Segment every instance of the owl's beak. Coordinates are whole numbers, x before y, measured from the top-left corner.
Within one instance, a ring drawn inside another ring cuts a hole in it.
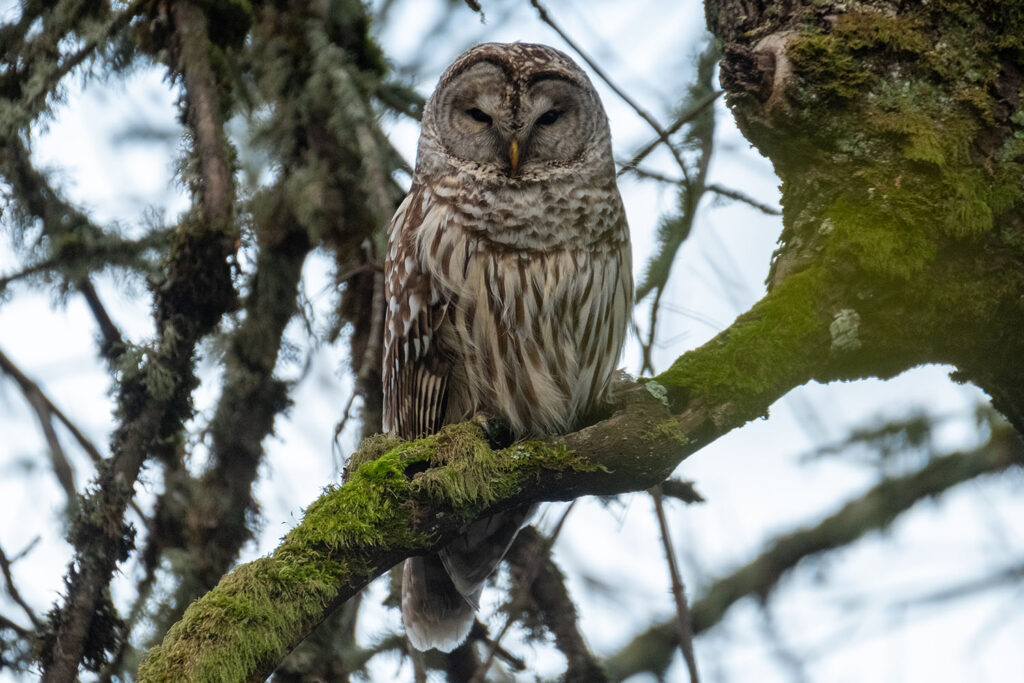
[[[516,173],[519,162],[519,147],[516,140],[512,139],[510,143],[509,156],[512,175]]]

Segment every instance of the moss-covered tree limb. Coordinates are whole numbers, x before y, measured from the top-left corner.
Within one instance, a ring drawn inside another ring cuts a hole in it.
[[[709,0],[706,4],[709,26],[723,42],[722,78],[728,101],[745,135],[771,160],[782,182],[784,230],[769,282],[776,287],[799,274],[816,272],[822,290],[814,297],[820,309],[832,317],[830,328],[836,350],[849,357],[846,377],[893,374],[922,361],[955,364],[959,379],[972,381],[988,391],[997,407],[1024,432],[1024,304],[1024,109],[1024,14],[1019,3],[973,0],[901,4],[897,10],[888,2],[830,3],[826,2],[750,3],[734,0]]]
[[[773,162],[783,182],[784,232],[765,297],[711,342],[683,356],[651,383],[628,394],[624,406],[609,419],[550,443],[530,442],[492,453],[469,427],[455,427],[411,445],[372,441],[367,451],[381,458],[360,464],[351,481],[321,498],[272,556],[239,568],[188,610],[139,672],[143,680],[259,679],[330,610],[400,559],[444,545],[471,519],[511,505],[644,489],[662,481],[686,455],[767,410],[782,394],[809,381],[887,377],[923,363],[948,363],[987,391],[1020,431],[1024,428],[1024,224],[1022,78],[1024,71],[1024,15],[1016,3],[947,1],[905,4],[896,12],[890,3],[753,3],[709,0],[709,26],[724,41],[723,80],[730,104],[745,133]],[[413,478],[405,473],[425,463],[433,466]]]
[[[309,508],[303,521],[271,556],[237,568],[212,591],[191,606],[140,670],[140,681],[198,680],[223,677],[233,680],[261,680],[328,612],[404,557],[438,548],[455,537],[468,521],[500,509],[538,500],[565,500],[588,494],[612,494],[645,489],[665,479],[683,458],[734,427],[759,414],[803,376],[768,370],[748,384],[744,378],[736,401],[708,390],[697,380],[707,374],[718,376],[723,384],[735,375],[721,371],[726,359],[768,353],[784,366],[805,358],[819,358],[822,368],[830,368],[827,324],[786,327],[790,288],[802,280],[797,276],[774,291],[720,337],[681,358],[670,371],[650,382],[623,392],[622,405],[609,419],[552,442],[526,442],[492,453],[474,425],[459,425],[417,442],[402,443],[384,436],[368,441],[355,456],[351,481],[329,492]],[[693,387],[673,383],[678,377],[688,377]],[[430,464],[430,468],[416,476],[406,474]]]
[[[731,606],[741,599],[753,596],[765,601],[782,577],[807,557],[848,546],[869,533],[887,528],[896,518],[920,502],[939,496],[954,487],[978,477],[1024,467],[1024,444],[1016,432],[1005,424],[995,423],[989,441],[976,449],[939,456],[917,471],[907,475],[887,478],[815,525],[778,537],[753,561],[712,582],[694,602],[691,608],[693,631],[699,633],[708,630],[720,621]],[[664,675],[679,645],[675,620],[668,620],[653,626],[639,635],[605,663],[614,680],[622,680],[642,672]]]
[[[317,500],[273,555],[235,569],[216,588],[191,606],[139,671],[140,680],[261,680],[327,613],[401,559],[440,547],[455,537],[468,522],[493,511],[537,500],[566,500],[589,494],[612,494],[645,489],[663,481],[685,456],[750,418],[764,413],[772,402],[805,377],[766,369],[751,387],[744,378],[733,399],[723,385],[731,375],[706,385],[724,392],[718,395],[696,380],[706,373],[718,374],[724,359],[771,354],[780,368],[817,355],[826,366],[829,346],[827,319],[793,328],[786,325],[801,277],[780,287],[718,338],[681,358],[673,369],[644,385],[632,385],[619,396],[620,406],[612,416],[592,426],[550,442],[530,441],[493,453],[475,425],[459,425],[417,442],[403,443],[386,436],[369,440],[353,457],[351,480]],[[430,468],[414,477],[406,474],[426,465]]]

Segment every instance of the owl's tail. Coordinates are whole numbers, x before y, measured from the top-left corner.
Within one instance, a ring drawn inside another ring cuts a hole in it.
[[[402,582],[402,616],[406,634],[412,646],[421,651],[435,648],[443,652],[450,652],[465,640],[472,626],[480,590],[471,596],[472,604],[458,591],[448,574],[439,555],[434,555],[408,558],[404,563]]]
[[[533,510],[531,506],[492,515],[471,524],[463,535],[457,538],[439,554],[407,559],[404,564],[402,586],[402,615],[406,634],[412,646],[421,651],[435,648],[443,652],[450,652],[465,640],[472,626],[483,584],[504,556],[521,526]]]

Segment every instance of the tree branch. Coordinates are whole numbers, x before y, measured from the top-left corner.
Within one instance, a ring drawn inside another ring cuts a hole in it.
[[[37,384],[24,375],[4,353],[0,350],[0,369],[17,383],[26,401],[32,409],[46,441],[53,470],[59,484],[64,491],[69,509],[73,508],[77,499],[74,472],[54,429],[52,419],[58,411],[44,394]],[[79,431],[72,426],[75,434],[80,436]],[[61,416],[67,425],[71,423]],[[0,565],[4,564],[2,558],[0,558]],[[85,441],[90,449],[92,445]]]
[[[195,215],[187,216],[175,231],[163,281],[155,284],[158,343],[131,360],[136,367],[123,367],[117,408],[121,422],[112,437],[112,458],[99,467],[95,487],[82,501],[81,512],[68,535],[77,552],[66,579],[67,590],[64,602],[50,613],[51,630],[41,651],[45,682],[76,681],[80,663],[97,670],[108,652],[115,650],[120,623],[106,589],[117,564],[125,560],[134,544],[134,531],[123,518],[144,460],[151,455],[171,459],[179,446],[183,422],[191,416],[190,394],[195,383],[193,354],[196,343],[216,326],[224,312],[236,306],[228,259],[235,247],[238,233],[232,221],[233,193],[214,74],[209,63],[211,47],[206,31],[206,20],[201,11],[185,1],[174,4],[174,53],[180,57],[174,67],[186,81],[185,117],[191,126],[200,173]]]
[[[0,572],[3,575],[5,591],[11,598],[22,610],[28,618],[36,630],[40,629],[42,625],[31,606],[27,603],[21,595],[16,586],[11,571],[11,561],[1,547],[0,550]],[[19,628],[19,634],[23,637],[28,634]]]
[[[783,576],[805,558],[847,546],[871,532],[885,528],[900,515],[921,501],[937,496],[962,483],[981,476],[1024,466],[1024,444],[1014,430],[1004,424],[995,423],[993,433],[987,443],[974,450],[937,457],[918,471],[908,475],[886,479],[817,524],[779,537],[755,560],[714,581],[691,606],[693,631],[699,635],[719,622],[731,606],[745,597],[767,598]],[[618,681],[642,672],[664,674],[678,645],[676,619],[657,624],[638,636],[607,661],[608,669]]]
[[[586,63],[610,89],[632,109],[640,118],[646,122],[657,135],[657,142],[649,146],[653,149],[659,143],[664,144],[675,160],[683,175],[688,178],[689,172],[685,162],[676,148],[670,140],[671,133],[663,128],[657,120],[625,91],[614,82],[597,61],[591,58],[551,17],[544,6],[537,0],[530,0],[531,4],[536,10],[540,19],[555,31]],[[679,118],[679,126],[683,125],[685,116]],[[645,154],[637,154],[638,159],[642,159]],[[695,110],[699,113],[704,107]]]
[[[200,677],[260,678],[327,613],[375,577],[405,557],[443,546],[473,519],[498,510],[540,500],[569,500],[585,494],[610,494],[641,490],[662,482],[684,457],[719,435],[760,414],[791,385],[794,375],[782,365],[757,362],[758,348],[765,343],[777,354],[785,345],[802,359],[827,356],[827,333],[810,325],[801,335],[779,325],[780,301],[794,298],[799,279],[768,298],[717,339],[686,356],[654,382],[622,392],[620,407],[611,417],[591,427],[550,442],[526,442],[492,453],[474,426],[447,427],[441,434],[396,448],[396,440],[381,436],[367,442],[353,458],[353,479],[312,505],[301,523],[271,556],[237,568],[213,591],[193,604],[140,670],[140,680],[164,680],[184,675],[181,666],[193,667]],[[759,370],[757,379],[743,375],[744,398],[718,396],[727,386],[721,379],[704,388],[691,374],[698,366],[715,367],[723,354],[745,353]],[[276,615],[256,630],[248,611],[234,615],[228,604],[249,603],[256,612]],[[409,480],[406,469],[425,462],[438,465]],[[762,379],[761,391],[748,391],[744,385]]]
[[[705,189],[718,195],[744,203],[768,215],[780,216],[781,212],[779,209],[757,200],[738,190],[731,189],[715,183],[707,185]]]
[[[534,608],[538,612],[542,622],[553,635],[557,646],[567,659],[567,668],[562,680],[566,683],[599,683],[609,679],[591,652],[578,628],[576,608],[566,588],[564,577],[551,557],[551,543],[533,527],[528,527],[520,531],[505,560],[528,582],[527,586]]]
[[[682,651],[688,672],[690,683],[698,683],[699,677],[693,645],[693,634],[691,613],[688,604],[684,585],[676,562],[675,553],[667,520],[664,509],[661,487],[657,486],[650,489],[654,504],[670,575],[672,592],[676,608],[676,628],[679,646]]]

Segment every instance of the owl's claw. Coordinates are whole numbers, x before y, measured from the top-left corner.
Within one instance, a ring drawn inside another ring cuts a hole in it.
[[[470,420],[480,426],[486,437],[492,450],[496,450],[506,448],[515,442],[511,427],[505,418],[488,416],[482,413],[476,413]]]

